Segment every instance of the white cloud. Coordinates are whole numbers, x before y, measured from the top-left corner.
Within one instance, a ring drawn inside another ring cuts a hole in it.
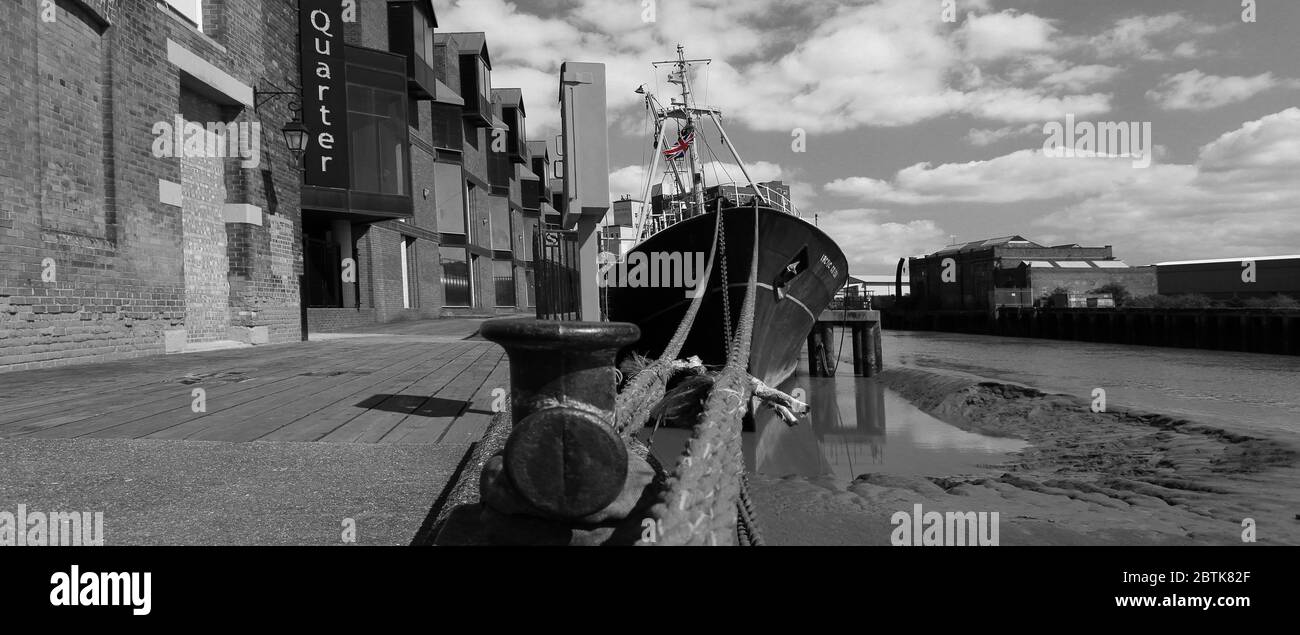
[[[1134,58],[1152,61],[1168,59],[1169,55],[1162,48],[1175,41],[1179,43],[1175,51],[1180,55],[1195,54],[1195,45],[1187,43],[1194,38],[1214,33],[1221,28],[1192,20],[1178,12],[1154,16],[1142,15],[1120,19],[1107,31],[1092,37],[1077,41],[1077,45],[1092,50],[1099,59]]]
[[[1038,81],[1044,84],[1072,91],[1082,91],[1099,84],[1105,83],[1116,77],[1123,70],[1119,67],[1093,64],[1076,66],[1052,73]]]
[[[1280,86],[1300,86],[1300,82],[1292,80],[1277,80],[1268,72],[1253,77],[1208,75],[1194,69],[1186,72],[1164,77],[1158,86],[1146,93],[1147,98],[1168,110],[1184,110],[1203,111],[1246,100],[1261,92]]]
[[[963,41],[968,58],[976,60],[992,60],[1038,52],[1054,50],[1057,46],[1052,39],[1057,30],[1049,21],[1032,14],[1018,14],[1008,10],[999,13],[969,16],[957,33]]]
[[[1033,123],[1018,127],[1009,126],[996,129],[971,129],[966,136],[967,141],[976,146],[986,146],[1010,138],[1040,131],[1042,127],[1038,124]]]
[[[1055,210],[1034,223],[1045,232],[1067,236],[1086,235],[1091,242],[1117,245],[1150,261],[1187,256],[1192,246],[1196,257],[1226,257],[1290,253],[1300,241],[1300,178],[1300,108],[1292,108],[1246,123],[1202,147],[1194,164],[1153,164],[1147,169],[1135,169],[1127,159],[1056,159],[1043,156],[1041,150],[1022,150],[984,161],[937,165],[919,164],[903,169],[890,180],[857,177],[829,182],[826,192],[876,204],[1007,204],[1037,202]]]
[[[690,57],[711,57],[715,61],[697,79],[698,96],[752,129],[785,132],[797,127],[813,133],[837,132],[867,126],[902,126],[946,116],[968,114],[998,121],[1031,121],[1069,111],[1081,115],[1109,108],[1109,95],[1072,93],[1084,81],[1018,85],[1021,77],[999,78],[983,66],[1034,59],[1060,72],[1058,31],[1048,20],[1029,13],[988,13],[988,1],[964,3],[965,21],[956,29],[940,20],[933,0],[884,0],[853,6],[830,0],[789,3],[782,0],[695,0],[659,0],[654,23],[641,22],[641,2],[585,0],[510,3],[503,0],[457,0],[439,11],[442,31],[485,30],[494,63],[494,85],[522,87],[528,108],[530,131],[553,135],[558,119],[554,93],[559,64],[565,60],[605,62],[612,126],[627,133],[639,130],[644,113],[634,89],[641,84],[664,94],[672,87],[655,78],[648,62],[670,58],[676,42],[688,42]],[[918,19],[923,12],[934,13],[934,19]]]
[[[844,251],[849,262],[850,273],[858,273],[887,266],[893,266],[899,258],[935,251],[946,243],[946,234],[934,221],[926,219],[914,220],[905,223],[893,222],[880,222],[876,219],[882,211],[873,209],[846,209],[820,213],[818,220],[819,228],[834,238]]]

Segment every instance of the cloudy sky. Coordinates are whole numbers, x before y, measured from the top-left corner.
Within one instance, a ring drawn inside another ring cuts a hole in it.
[[[1016,233],[1047,244],[1114,245],[1116,255],[1132,264],[1198,258],[1300,254],[1300,26],[1300,0],[1255,0],[1255,22],[1243,21],[1243,0],[957,0],[952,22],[944,20],[947,0],[435,0],[442,31],[485,30],[494,66],[493,86],[524,88],[531,138],[556,132],[556,75],[562,60],[606,63],[611,107],[611,181],[614,194],[638,193],[648,155],[645,112],[634,88],[643,83],[667,93],[648,63],[673,57],[676,43],[685,44],[689,56],[715,60],[695,81],[701,102],[723,109],[728,132],[757,177],[793,182],[797,204],[843,245],[855,274],[890,273],[897,259],[960,242]],[[1045,124],[1065,125],[1067,114],[1074,122],[1150,124],[1154,158],[1146,168],[1130,157],[1052,157],[1044,155]],[[806,133],[806,152],[791,148],[796,128]]]

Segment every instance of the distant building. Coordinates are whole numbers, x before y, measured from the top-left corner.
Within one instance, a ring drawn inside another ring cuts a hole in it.
[[[909,259],[910,285],[916,308],[935,310],[985,310],[1004,305],[1031,306],[1037,300],[1064,288],[1068,294],[1081,295],[1106,284],[1122,284],[1134,297],[1156,293],[1155,267],[1133,267],[1113,257],[1111,246],[1083,247],[1075,243],[1047,247],[1017,235],[953,245],[928,255]]]
[[[1300,298],[1300,255],[1285,256],[1247,257],[1224,259],[1165,262],[1156,264],[1158,293],[1164,295],[1200,294],[1216,299],[1267,297],[1279,294]]]
[[[858,276],[850,276],[845,285],[844,291],[845,295],[872,296],[891,296],[896,294],[896,276],[886,274],[876,275],[870,274],[866,274]],[[905,273],[901,278],[902,290],[902,295],[910,295],[910,277]]]

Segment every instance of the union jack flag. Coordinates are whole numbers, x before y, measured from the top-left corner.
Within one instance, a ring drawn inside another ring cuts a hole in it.
[[[675,145],[663,151],[667,160],[674,160],[682,158],[686,155],[693,140],[695,135],[693,127],[689,126],[679,132],[679,138]]]

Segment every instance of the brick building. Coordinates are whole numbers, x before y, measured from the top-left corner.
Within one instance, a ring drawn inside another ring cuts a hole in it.
[[[1058,288],[1065,288],[1070,293],[1082,294],[1107,284],[1122,284],[1134,296],[1150,295],[1157,291],[1154,267],[1132,267],[1114,257],[1111,246],[1085,247],[1075,244],[1048,246],[1032,242],[1020,236],[1009,236],[949,246],[930,255],[908,259],[910,291],[916,308],[935,310],[986,310],[1002,304],[1028,305]]]
[[[543,141],[538,158],[527,138],[524,96],[517,90],[492,88],[489,49],[482,33],[440,33],[430,0],[360,0],[349,16],[337,0],[146,0],[54,0],[0,3],[0,52],[8,62],[0,77],[0,130],[10,144],[0,163],[0,371],[181,351],[237,340],[252,343],[297,341],[310,331],[449,314],[491,314],[527,311],[532,304],[532,234],[553,194],[544,184],[550,160]],[[311,141],[302,159],[291,154],[281,129],[300,117]]]
[[[289,342],[300,338],[299,281],[301,270],[298,173],[279,131],[290,115],[285,99],[258,106],[254,90],[295,83],[298,72],[294,48],[297,19],[291,4],[244,0],[167,0],[163,1],[57,0],[54,2],[0,2],[0,56],[7,60],[0,81],[0,129],[7,146],[0,163],[0,371],[176,351],[219,340]]]
[[[536,180],[526,130],[526,109],[521,90],[492,88],[490,52],[483,32],[439,33],[435,9],[429,0],[364,0],[358,4],[358,20],[342,24],[345,41],[340,62],[345,67],[349,141],[347,182],[326,174],[314,179],[311,152],[307,156],[304,207],[309,330],[327,331],[369,323],[445,315],[489,315],[529,311],[532,279],[531,245],[537,217],[535,199],[540,195],[524,184]],[[374,141],[368,141],[361,121],[374,126]]]

